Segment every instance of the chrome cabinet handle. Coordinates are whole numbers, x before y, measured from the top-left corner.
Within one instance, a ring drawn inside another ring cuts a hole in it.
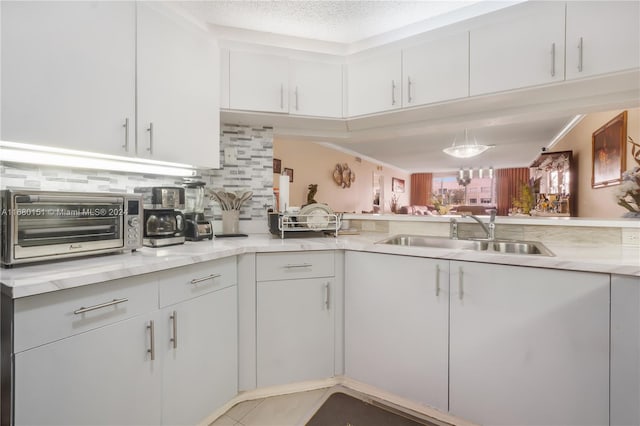
[[[436,264],[436,274],[435,289],[435,293],[436,297],[438,297],[440,293],[440,265],[438,264]]]
[[[394,105],[396,104],[395,93],[396,86],[395,84],[395,80],[392,80],[391,83],[392,83],[391,85],[392,91],[391,89],[392,99],[392,105]]]
[[[578,71],[581,72],[583,71],[583,39],[581,36],[579,42],[578,47],[579,51],[578,66]]]
[[[172,320],[172,329],[173,335],[170,339],[170,343],[171,341],[175,350],[177,347],[177,311],[174,310],[170,316],[169,318]]]
[[[552,43],[551,54],[551,76],[554,77],[555,75],[555,58],[556,44],[554,43]]]
[[[151,154],[153,154],[153,123],[151,122],[150,121],[149,126],[146,130],[149,132],[149,145],[147,149],[147,151]]]
[[[148,331],[149,329],[150,335],[150,347],[147,351],[150,355],[150,359],[151,361],[155,360],[155,337],[154,322],[152,319],[147,326]]]
[[[459,292],[459,300],[463,300],[464,295],[463,280],[463,269],[461,266],[459,269],[459,278],[458,282]]]
[[[299,109],[299,101],[298,92],[298,88],[296,85],[295,92],[295,108],[297,112]]]
[[[122,298],[120,299],[113,299],[112,301],[99,304],[88,307],[81,307],[73,312],[76,315],[95,310],[115,305],[129,301],[128,300],[128,298]]]
[[[287,269],[300,268],[305,268],[312,267],[313,265],[309,263],[304,263],[300,264],[288,264],[283,267]]]
[[[221,274],[212,274],[205,277],[197,278],[191,280],[190,283],[192,284],[196,284],[204,281],[211,280],[212,280],[221,276]]]
[[[281,84],[280,97],[281,97],[280,101],[280,108],[283,109],[284,109],[284,89],[283,84]]]
[[[129,118],[125,118],[125,121],[123,125],[124,130],[125,134],[124,145],[122,145],[122,148],[127,152],[128,152],[129,146]]]
[[[407,91],[408,97],[408,103],[412,103],[411,90],[412,83],[410,77],[407,77],[408,87]]]
[[[324,287],[324,303],[326,310],[329,310],[330,308],[330,283],[326,283]]]

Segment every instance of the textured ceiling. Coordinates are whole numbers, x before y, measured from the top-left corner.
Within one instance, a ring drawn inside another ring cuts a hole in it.
[[[325,41],[343,43],[352,43],[372,37],[419,22],[431,19],[480,2],[478,0],[470,1],[324,1],[320,0],[286,1],[216,1],[185,1],[178,3],[180,7],[197,19],[209,24]]]

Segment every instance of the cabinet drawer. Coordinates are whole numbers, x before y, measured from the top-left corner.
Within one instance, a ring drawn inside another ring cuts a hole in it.
[[[163,272],[159,275],[160,307],[164,307],[192,298],[237,284],[237,260],[236,256],[226,258],[173,269]]]
[[[130,318],[157,309],[157,282],[154,275],[141,275],[88,286],[17,299],[14,303],[14,352],[19,352],[37,346]]]
[[[257,255],[256,268],[257,281],[264,281],[294,279],[328,277],[334,276],[334,251],[319,251],[317,252],[294,252],[262,253]]]

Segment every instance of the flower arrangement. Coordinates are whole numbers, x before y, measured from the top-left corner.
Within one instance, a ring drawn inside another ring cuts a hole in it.
[[[628,217],[640,217],[640,167],[637,166],[632,169],[625,171],[622,176],[622,182],[615,194],[617,199],[617,204],[628,210],[628,212],[623,216]]]
[[[398,195],[394,192],[392,192],[392,194],[391,199],[389,203],[391,212],[394,213],[396,213],[398,209]]]

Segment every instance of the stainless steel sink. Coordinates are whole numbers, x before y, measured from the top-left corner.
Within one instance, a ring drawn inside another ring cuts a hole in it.
[[[516,241],[492,241],[489,246],[489,251],[493,251],[501,253],[522,254],[552,256],[554,255],[540,242]]]
[[[378,241],[377,244],[385,244],[405,246],[431,247],[440,248],[464,249],[471,250],[486,250],[488,247],[488,241],[466,240],[458,240],[445,237],[410,235],[396,235],[381,241]]]
[[[502,254],[519,254],[549,256],[555,256],[542,243],[531,241],[505,240],[475,240],[453,239],[442,237],[411,235],[396,235],[377,242],[377,244],[384,244],[404,246],[421,247],[446,248],[499,253]]]

